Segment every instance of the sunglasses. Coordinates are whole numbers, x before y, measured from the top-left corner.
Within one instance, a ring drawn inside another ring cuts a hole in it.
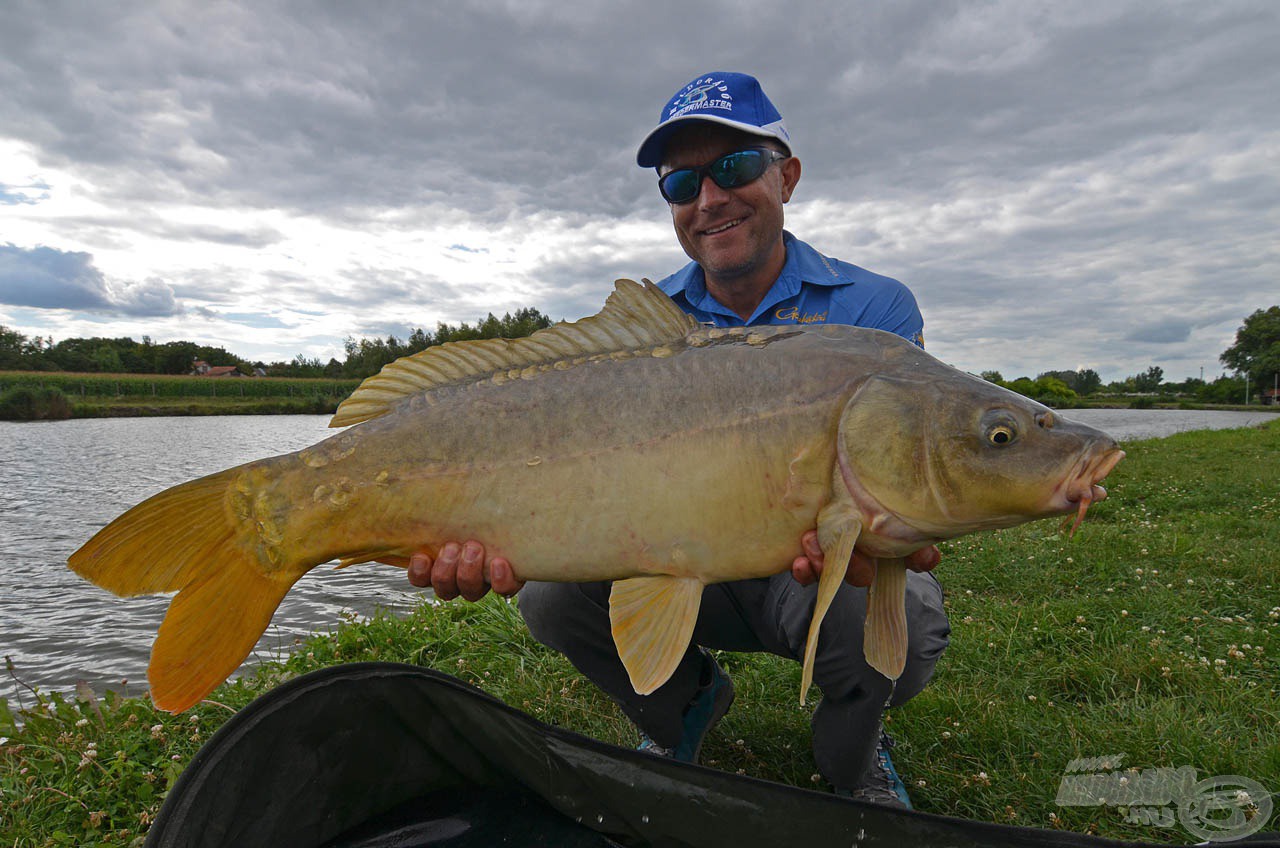
[[[658,183],[660,192],[666,201],[673,204],[682,204],[692,201],[699,195],[704,177],[710,176],[714,183],[722,189],[736,188],[750,183],[761,177],[773,162],[789,158],[786,154],[765,148],[751,148],[726,154],[703,166],[676,169],[660,177]]]

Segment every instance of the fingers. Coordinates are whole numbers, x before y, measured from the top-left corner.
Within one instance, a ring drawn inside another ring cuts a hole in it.
[[[855,549],[850,561],[845,577],[846,582],[854,586],[871,586],[876,573],[876,562],[874,558],[859,552]]]
[[[430,584],[436,597],[445,601],[451,600],[459,596],[457,574],[462,551],[462,547],[456,542],[450,542],[442,546],[434,564],[430,571]]]
[[[503,596],[510,597],[516,594],[524,586],[525,582],[516,578],[508,560],[498,557],[488,563],[489,581],[494,591]]]
[[[414,586],[421,588],[430,587],[433,562],[431,556],[424,552],[420,551],[415,553],[406,560],[402,557],[394,557],[395,560],[404,560],[406,564],[408,580]],[[400,565],[400,562],[390,562],[390,557],[379,561],[394,565]]]
[[[462,597],[469,601],[478,601],[489,591],[489,586],[485,579],[484,568],[484,547],[473,540],[469,540],[462,546],[461,555],[456,574],[456,582],[458,590]]]
[[[408,579],[412,585],[422,588],[430,587],[439,600],[448,601],[460,596],[470,601],[478,601],[492,589],[505,596],[514,596],[526,583],[516,576],[509,560],[498,556],[486,562],[484,545],[474,540],[469,540],[464,544],[449,542],[441,546],[434,561],[427,551],[417,551],[408,558],[396,557],[407,563]]]
[[[812,584],[818,580],[820,575],[820,567],[816,568],[811,560],[807,557],[802,556],[795,559],[791,569],[793,578],[802,585],[807,586]]]
[[[801,539],[801,543],[805,556],[814,566],[817,572],[820,573],[824,560],[824,555],[815,530],[811,530],[804,533]]]
[[[907,567],[911,570],[924,573],[932,570],[940,563],[941,557],[939,549],[935,546],[930,546],[912,553],[907,559]]]

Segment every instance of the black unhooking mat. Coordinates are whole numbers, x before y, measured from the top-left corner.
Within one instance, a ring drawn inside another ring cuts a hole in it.
[[[203,747],[173,787],[146,840],[147,848],[405,848],[454,846],[697,846],[701,848],[900,846],[1070,846],[1137,845],[1060,832],[982,823],[916,812],[895,811],[842,798],[640,754],[544,724],[447,675],[416,666],[366,662],[325,669],[285,683],[236,714]],[[1247,844],[1280,846],[1275,834]]]

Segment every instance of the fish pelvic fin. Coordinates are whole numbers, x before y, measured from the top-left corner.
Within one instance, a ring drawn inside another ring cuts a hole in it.
[[[814,665],[822,622],[844,580],[855,545],[862,528],[862,523],[850,509],[846,501],[839,498],[822,509],[818,516],[818,534],[823,553],[823,568],[819,581],[817,597],[806,642],[799,702],[805,704],[808,690],[812,684]]]
[[[610,596],[610,616],[612,635],[620,657],[637,694],[648,695],[665,683],[674,672],[690,643],[700,606],[704,584],[698,578],[661,575],[630,578],[613,583]]]
[[[236,540],[236,523],[227,505],[227,492],[240,470],[232,469],[168,489],[137,505],[105,527],[69,558],[70,569],[100,586],[122,596],[177,591],[153,646],[148,676],[156,707],[178,713],[192,706],[225,680],[249,654],[285,594],[305,570],[265,568],[259,557]]]
[[[905,609],[906,575],[906,560],[899,558],[877,559],[876,575],[869,590],[863,640],[864,656],[870,666],[891,680],[898,680],[905,666],[907,650],[907,626]]]
[[[329,425],[338,428],[385,415],[406,397],[489,378],[497,382],[524,377],[541,369],[562,368],[615,353],[647,351],[653,355],[663,355],[661,348],[684,338],[698,326],[695,320],[676,306],[656,285],[646,280],[643,285],[626,279],[618,280],[601,313],[573,322],[563,322],[520,339],[491,339],[445,343],[396,360],[365,381],[339,407]]]

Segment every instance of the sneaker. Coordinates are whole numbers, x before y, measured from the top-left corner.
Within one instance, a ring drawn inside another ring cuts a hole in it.
[[[895,743],[887,733],[881,730],[874,758],[860,785],[850,788],[836,788],[835,793],[841,796],[895,808],[911,810],[912,806],[905,786],[894,766],[889,752]]]
[[[636,750],[689,763],[697,763],[703,741],[707,735],[728,711],[735,697],[732,682],[706,650],[700,649],[704,658],[704,678],[708,681],[703,683],[683,713],[681,740],[674,749],[659,745],[641,730],[640,742]]]

